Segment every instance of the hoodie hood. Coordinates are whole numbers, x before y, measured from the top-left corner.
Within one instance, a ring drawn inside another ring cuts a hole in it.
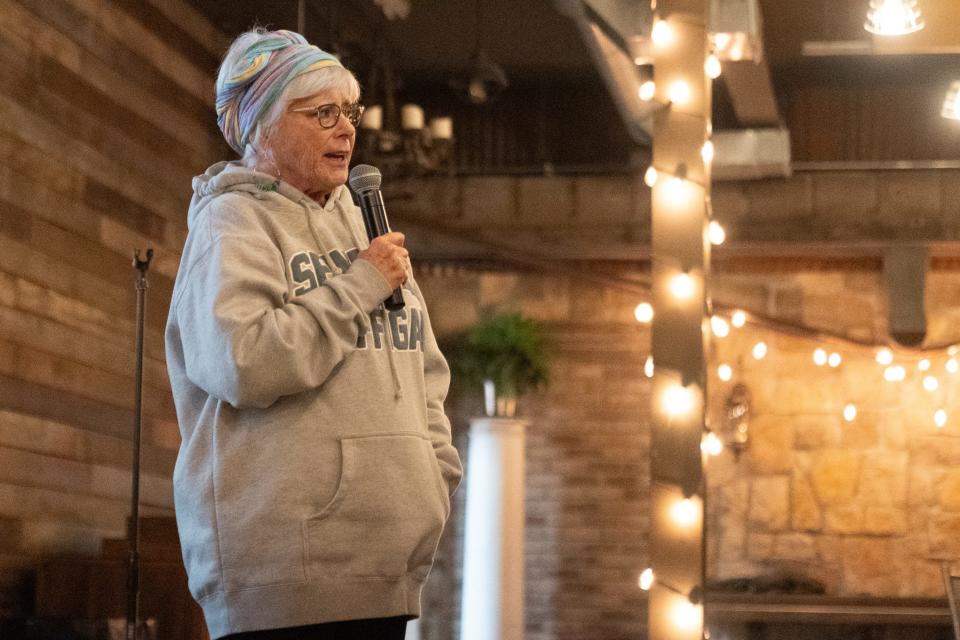
[[[215,196],[229,192],[247,192],[257,197],[265,192],[273,192],[289,200],[294,204],[304,207],[309,203],[326,211],[334,211],[337,203],[347,190],[343,185],[338,186],[331,193],[323,207],[313,201],[300,190],[270,174],[251,169],[239,161],[222,161],[211,166],[202,174],[194,177],[192,181],[193,193],[188,215],[188,228],[193,228],[197,215]]]

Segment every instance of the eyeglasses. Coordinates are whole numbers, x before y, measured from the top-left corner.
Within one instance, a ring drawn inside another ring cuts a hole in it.
[[[354,127],[359,125],[364,109],[364,105],[357,103],[353,103],[342,107],[336,104],[325,104],[316,106],[291,109],[292,112],[314,112],[321,127],[326,129],[333,128],[337,123],[342,113]]]

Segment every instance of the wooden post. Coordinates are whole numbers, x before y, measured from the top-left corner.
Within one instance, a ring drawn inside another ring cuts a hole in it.
[[[704,69],[708,54],[708,0],[658,0],[653,32],[655,99],[665,105],[654,117],[653,166],[657,175],[647,174],[652,187],[652,289],[655,314],[652,330],[652,352],[655,365],[652,400],[651,493],[651,567],[654,579],[649,600],[649,636],[651,640],[701,640],[703,636],[703,555],[704,489],[700,443],[704,432],[706,385],[705,356],[709,330],[706,284],[709,273],[709,245],[707,235],[710,169],[708,155],[702,152],[710,134],[711,82]]]

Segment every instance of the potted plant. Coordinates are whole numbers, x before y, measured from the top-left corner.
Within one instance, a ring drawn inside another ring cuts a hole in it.
[[[467,331],[464,337],[457,362],[459,371],[470,384],[483,384],[485,401],[485,411],[488,416],[513,417],[516,412],[517,397],[527,391],[543,386],[548,382],[549,366],[549,353],[546,335],[541,325],[516,313],[500,313],[487,316]]]

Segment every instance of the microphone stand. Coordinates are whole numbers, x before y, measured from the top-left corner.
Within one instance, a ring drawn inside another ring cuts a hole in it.
[[[139,502],[142,417],[142,387],[145,293],[148,286],[147,273],[153,254],[152,248],[147,248],[145,260],[141,260],[139,250],[134,251],[133,265],[139,272],[136,284],[137,297],[136,316],[136,349],[133,451],[131,509],[131,524],[128,533],[130,540],[130,550],[128,568],[126,623],[126,640],[136,640],[139,614],[140,568],[139,543],[140,530],[139,523]]]

